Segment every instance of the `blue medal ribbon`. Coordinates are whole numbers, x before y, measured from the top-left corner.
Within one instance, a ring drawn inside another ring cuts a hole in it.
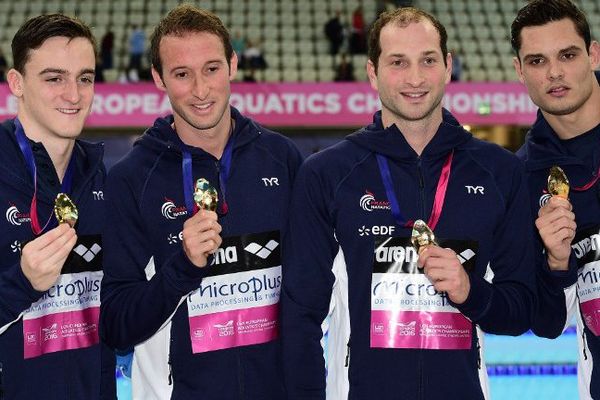
[[[397,197],[395,193],[387,158],[377,153],[376,155],[381,177],[385,188],[387,197],[390,204],[392,214],[398,225],[402,227],[412,227],[412,221],[408,221],[402,216]],[[439,220],[445,199],[446,192],[450,175],[453,156],[453,150],[445,160],[438,182],[431,214],[427,224],[433,231]]]
[[[192,216],[198,211],[198,207],[193,199],[195,184],[193,177],[192,164],[192,157],[187,145],[183,144],[182,150],[182,168],[184,192],[184,198],[189,217]],[[219,165],[218,170],[220,190],[219,196],[220,200],[220,214],[226,214],[228,210],[226,198],[226,183],[230,172],[232,160],[232,155],[234,144],[234,138],[232,133],[228,140],[220,160],[218,161]]]
[[[57,224],[56,218],[52,218],[55,213],[51,213],[44,226],[40,225],[37,209],[37,169],[34,156],[29,141],[26,136],[23,127],[18,118],[15,119],[15,135],[21,151],[24,157],[28,169],[33,179],[34,192],[30,207],[30,217],[32,230],[35,235],[39,235]],[[75,167],[75,151],[73,151],[63,178],[61,184],[61,192],[67,194],[71,193],[73,176]]]

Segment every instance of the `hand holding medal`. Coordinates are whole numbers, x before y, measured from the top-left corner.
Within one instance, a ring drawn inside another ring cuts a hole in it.
[[[456,304],[462,304],[468,296],[470,289],[470,281],[466,272],[460,263],[456,254],[453,250],[439,247],[433,232],[423,220],[418,220],[414,222],[411,238],[411,242],[419,255],[418,263],[424,270],[425,274],[438,292],[446,292],[449,298]]]
[[[203,178],[199,178],[196,182],[194,186],[193,200],[200,210],[184,223],[182,235],[183,237],[182,242],[185,253],[191,262],[196,266],[201,268],[207,266],[208,257],[218,249],[222,242],[220,235],[221,229],[216,212],[218,201],[218,193],[216,189],[210,185],[209,181]]]
[[[539,234],[546,250],[548,266],[552,270],[560,270],[564,271],[568,269],[568,263],[571,250],[571,243],[575,235],[576,229],[575,216],[572,210],[572,206],[568,199],[570,190],[570,183],[564,171],[559,166],[554,166],[550,168],[547,187],[550,198],[538,211],[538,217],[535,222]]]

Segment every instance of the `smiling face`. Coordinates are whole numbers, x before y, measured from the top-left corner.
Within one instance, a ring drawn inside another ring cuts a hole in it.
[[[30,51],[29,57],[22,74],[12,68],[8,73],[7,78],[11,91],[18,99],[18,117],[25,128],[27,135],[33,140],[39,141],[56,138],[63,139],[73,139],[81,133],[86,119],[90,112],[94,94],[95,55],[93,45],[88,39],[82,38],[71,39],[59,36],[46,39],[39,48]]]
[[[230,117],[229,101],[230,93],[230,82],[234,77],[237,70],[237,59],[234,53],[229,66],[225,54],[223,43],[217,35],[206,32],[189,32],[181,36],[169,35],[162,38],[160,44],[160,56],[162,64],[162,79],[156,70],[152,71],[155,83],[159,89],[166,91],[171,103],[174,113],[175,125],[178,134],[186,144],[197,135],[210,136],[227,135],[229,131]]]
[[[544,25],[523,28],[521,32],[521,47],[519,53],[519,57],[514,59],[514,65],[521,82],[525,84],[532,100],[544,113],[554,116],[560,116],[569,115],[583,109],[595,106],[590,100],[597,84],[593,71],[597,68],[600,62],[600,54],[598,43],[592,42],[590,48],[586,49],[584,39],[577,33],[574,23],[566,18],[559,21],[551,22]]]
[[[440,37],[438,32],[430,21],[423,19],[418,22],[412,22],[403,27],[393,21],[384,26],[381,31],[379,40],[381,49],[377,70],[372,62],[368,61],[367,70],[372,88],[377,90],[382,103],[382,117],[386,126],[392,123],[419,122],[425,122],[433,118],[441,120],[441,104],[444,94],[445,85],[449,82],[452,65],[450,56],[442,54],[440,46]]]

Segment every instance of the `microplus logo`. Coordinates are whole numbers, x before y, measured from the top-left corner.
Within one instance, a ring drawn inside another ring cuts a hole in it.
[[[264,274],[257,276],[253,276],[249,279],[238,282],[226,283],[220,283],[214,282],[207,284],[201,284],[199,291],[200,297],[204,297],[215,298],[251,294],[256,301],[262,296],[262,292],[269,291],[279,288],[281,285],[281,275],[271,277]]]
[[[268,258],[271,253],[278,247],[278,243],[274,240],[270,240],[266,245],[262,246],[254,242],[251,243],[243,249],[263,259]]]
[[[65,284],[60,283],[53,286],[43,295],[41,299],[56,298],[66,296],[75,296],[80,297],[84,295],[94,293],[100,291],[100,287],[101,279],[89,279],[87,276],[82,279],[78,279],[69,283]]]

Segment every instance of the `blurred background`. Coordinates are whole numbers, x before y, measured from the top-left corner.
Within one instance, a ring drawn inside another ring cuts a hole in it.
[[[476,136],[514,150],[520,146],[537,110],[516,78],[509,38],[511,23],[525,0],[429,0],[395,1],[341,0],[207,0],[190,2],[216,13],[230,30],[234,48],[240,60],[240,68],[233,84],[231,103],[244,113],[266,126],[293,138],[306,155],[319,151],[371,121],[372,115],[380,106],[376,93],[371,89],[366,76],[366,38],[370,25],[381,11],[404,5],[413,5],[433,13],[448,30],[448,48],[454,59],[453,82],[448,86],[444,104]],[[17,29],[27,18],[44,13],[61,12],[78,17],[93,27],[98,43],[96,98],[84,135],[88,140],[106,142],[106,163],[109,168],[128,151],[134,141],[155,118],[170,113],[169,99],[152,85],[147,52],[150,34],[160,19],[180,1],[174,0],[30,0],[26,1],[0,0],[0,81],[12,64],[10,42]],[[540,339],[529,333],[517,338],[487,335],[485,339],[485,359],[490,377],[492,399],[577,399],[576,362],[578,356],[575,329],[572,325],[556,340]],[[130,399],[130,354],[119,357],[117,368],[119,399]],[[600,23],[600,0],[581,0],[576,2],[586,14],[592,30]],[[16,114],[16,102],[5,85],[0,83],[0,117],[7,118]]]

